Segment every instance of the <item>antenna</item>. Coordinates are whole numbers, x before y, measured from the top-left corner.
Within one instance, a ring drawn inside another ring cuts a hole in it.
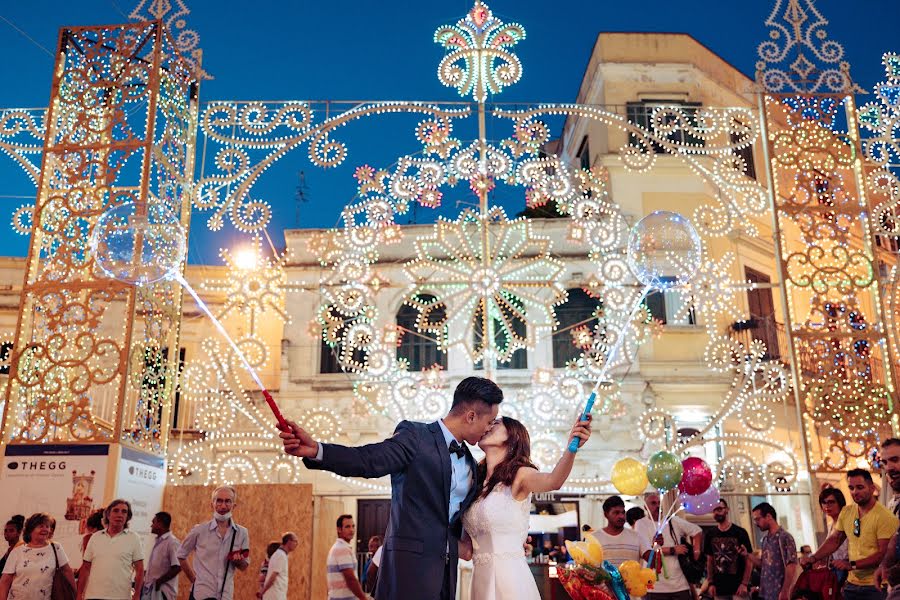
[[[298,185],[296,186],[295,197],[295,227],[300,228],[300,222],[301,204],[308,202],[308,187],[305,180],[305,172],[301,170],[298,173]]]

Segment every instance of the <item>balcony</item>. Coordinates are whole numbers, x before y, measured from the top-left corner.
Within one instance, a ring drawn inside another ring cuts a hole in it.
[[[747,348],[752,341],[760,341],[766,345],[766,351],[763,356],[764,361],[778,361],[789,364],[791,354],[784,325],[774,320],[774,317],[763,318],[759,317],[752,317],[746,320],[733,323],[727,328],[730,339],[738,341]],[[885,375],[883,361],[879,358],[871,356],[867,358],[855,358],[855,365],[842,365],[840,361],[828,367],[829,370],[844,369],[846,378],[861,378],[876,382],[884,382]],[[826,375],[826,365],[822,355],[807,344],[800,342],[798,346],[797,357],[801,374],[806,378],[817,379]]]
[[[784,324],[778,322],[772,317],[751,317],[746,320],[733,323],[728,327],[728,334],[731,339],[738,341],[746,348],[754,341],[759,341],[766,345],[766,350],[763,356],[763,360],[789,362],[790,351],[784,326]]]

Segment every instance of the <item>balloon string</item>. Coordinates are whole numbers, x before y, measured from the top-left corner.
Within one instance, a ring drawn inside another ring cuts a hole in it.
[[[617,357],[623,346],[627,330],[637,313],[645,298],[653,287],[652,285],[648,285],[643,288],[641,293],[632,306],[625,321],[620,329],[619,333],[602,367],[592,391],[597,392],[601,384],[606,381],[608,372]]]

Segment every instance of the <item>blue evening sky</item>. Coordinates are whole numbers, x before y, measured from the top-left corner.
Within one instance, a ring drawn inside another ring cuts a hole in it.
[[[190,0],[189,26],[199,31],[206,69],[215,79],[201,84],[201,100],[458,100],[455,90],[440,85],[435,71],[444,51],[431,41],[436,27],[454,23],[472,7],[468,1],[406,3],[335,0],[324,2]],[[764,22],[775,0],[727,2],[721,0],[613,2],[576,0],[556,3],[527,0],[496,0],[488,5],[501,20],[523,24],[528,37],[514,49],[525,66],[522,80],[495,99],[505,102],[573,102],[598,31],[687,32],[752,77],[758,43],[767,37]],[[398,155],[419,150],[410,127],[418,120],[397,122],[387,119],[383,125],[365,124],[346,127],[338,136],[349,145],[350,156],[341,168],[324,171],[308,162],[304,146],[265,174],[253,194],[272,203],[275,215],[269,230],[278,245],[283,243],[282,229],[297,226],[297,172],[305,172],[307,202],[298,207],[301,227],[330,227],[336,224],[341,208],[354,198],[353,167],[365,163],[388,168]],[[0,4],[0,82],[0,108],[46,106],[48,98],[53,60],[38,44],[53,51],[60,26],[122,23],[136,2],[125,0],[7,0]],[[818,7],[830,21],[829,36],[845,46],[855,80],[868,90],[884,77],[879,57],[886,51],[900,51],[900,3],[895,0],[819,0]],[[14,209],[34,197],[34,186],[6,155],[0,154],[0,255],[25,255],[28,239],[14,234],[7,224]],[[206,215],[194,210],[190,262],[217,262],[217,247],[238,243],[242,236],[228,226],[215,236],[205,229]],[[471,201],[462,185],[452,198],[445,196],[445,214],[454,214],[457,201]],[[521,207],[521,199],[504,202],[511,214]],[[12,28],[10,22],[35,41]],[[418,222],[430,218],[417,214]]]

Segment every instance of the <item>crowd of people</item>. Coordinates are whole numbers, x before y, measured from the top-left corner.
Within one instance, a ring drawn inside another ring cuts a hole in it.
[[[196,524],[181,542],[171,533],[172,517],[168,512],[159,512],[152,519],[151,532],[156,538],[147,553],[138,534],[128,528],[133,515],[131,504],[123,499],[115,499],[106,507],[93,513],[86,519],[80,568],[74,572],[62,546],[52,541],[56,520],[48,514],[38,512],[26,519],[21,515],[13,516],[4,527],[4,537],[9,546],[0,563],[0,600],[50,600],[53,585],[65,585],[78,600],[173,600],[178,596],[179,579],[182,574],[190,586],[192,600],[234,600],[234,571],[249,569],[250,540],[247,529],[234,522],[233,511],[238,502],[235,488],[224,486],[214,490],[212,497],[213,516],[211,520]],[[268,556],[262,565],[257,598],[264,600],[286,600],[288,588],[288,555],[297,548],[299,540],[296,534],[286,531],[279,541],[269,544]]]

